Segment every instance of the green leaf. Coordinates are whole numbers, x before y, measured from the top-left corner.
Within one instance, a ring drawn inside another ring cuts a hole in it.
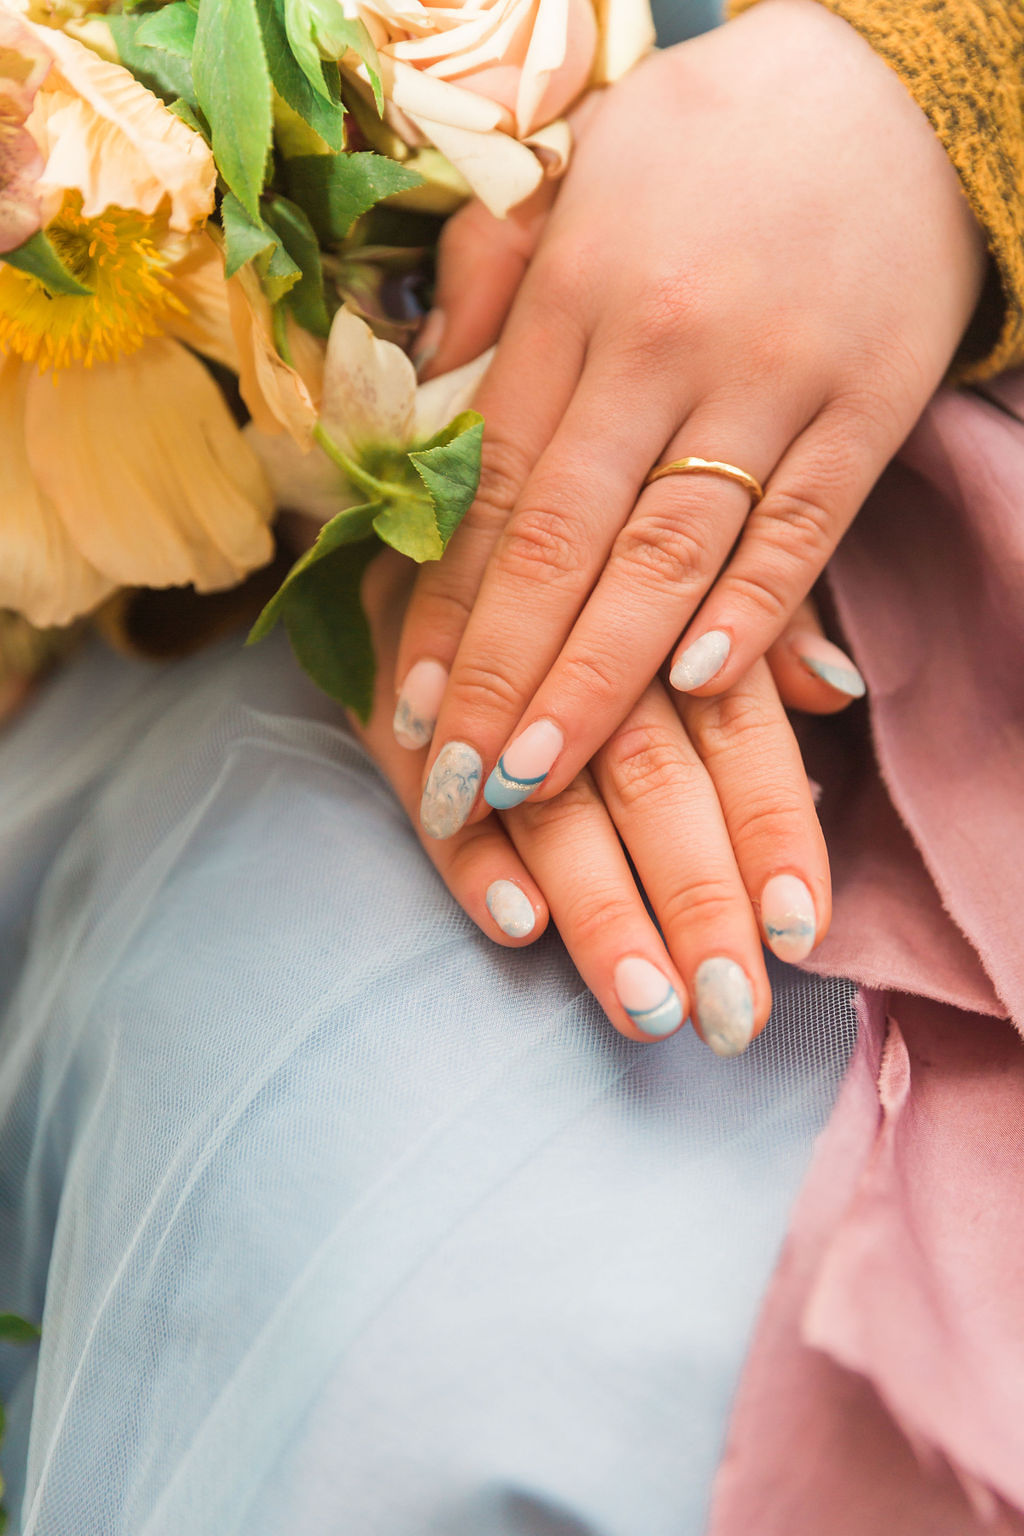
[[[339,549],[313,565],[295,587],[282,615],[293,650],[304,670],[322,690],[355,713],[366,724],[372,711],[375,673],[375,660],[370,630],[361,602],[360,587],[365,570],[382,548],[376,540],[371,539]]]
[[[167,103],[180,99],[194,108],[197,104],[191,64],[189,60],[157,46],[140,44],[136,35],[155,17],[111,14],[106,17],[121,63],[144,85]]]
[[[382,540],[400,553],[419,563],[440,560],[444,548],[438,529],[434,505],[428,495],[424,493],[388,502],[374,520],[374,530]]]
[[[278,0],[283,7],[285,28],[292,51],[312,86],[320,93],[316,78],[321,59],[340,60],[349,52],[353,52],[365,63],[378,114],[383,112],[383,95],[378,51],[364,22],[347,16],[340,0]]]
[[[31,1322],[13,1313],[1,1313],[0,1318],[0,1341],[18,1345],[25,1345],[37,1342],[41,1336],[39,1328]]]
[[[338,71],[335,64],[322,64],[321,71],[328,88],[329,99],[325,100],[309,83],[289,44],[282,15],[273,0],[256,0],[269,70],[274,87],[289,107],[309,125],[331,149],[341,152],[344,141],[344,112],[338,92]]]
[[[256,0],[201,0],[192,63],[198,102],[211,126],[213,151],[222,176],[252,218],[259,218],[259,199],[265,179],[272,138],[272,91]]]
[[[303,279],[301,270],[288,253],[277,233],[261,219],[253,220],[232,193],[227,193],[222,200],[221,213],[226,245],[226,274],[229,278],[249,262],[254,262],[266,295],[272,304],[276,304]]]
[[[135,37],[136,44],[143,47],[160,49],[176,57],[191,61],[197,25],[197,13],[183,0],[176,0],[157,11],[147,15],[138,28]]]
[[[330,99],[323,76],[321,55],[314,38],[311,9],[306,0],[283,0],[283,13],[286,33],[292,53],[313,90],[322,98]]]
[[[419,185],[421,177],[387,157],[369,151],[334,156],[318,155],[299,157],[286,161],[283,168],[290,196],[306,213],[320,241],[328,246],[346,238],[356,220],[382,199]]]
[[[200,119],[193,107],[185,100],[181,98],[176,98],[168,103],[168,110],[183,121],[186,125],[202,136],[209,144],[210,138],[209,125]]]
[[[93,290],[79,282],[63,263],[44,231],[39,231],[19,247],[3,254],[2,261],[36,278],[52,296],[88,296]]]
[[[443,550],[472,504],[479,484],[484,420],[475,410],[462,413],[422,448],[410,453],[409,457],[430,495],[436,511],[438,532]]]
[[[284,614],[285,609],[296,588],[310,568],[339,549],[368,539],[372,533],[374,519],[380,510],[380,503],[370,503],[345,509],[323,526],[313,546],[301,556],[261,613],[252,628],[247,640],[249,644],[257,642],[269,634]]]
[[[318,239],[308,219],[301,209],[283,197],[276,196],[266,204],[266,222],[275,231],[288,255],[301,272],[299,279],[288,293],[287,302],[300,325],[313,334],[326,339],[330,330],[330,316],[325,303],[323,274]]]

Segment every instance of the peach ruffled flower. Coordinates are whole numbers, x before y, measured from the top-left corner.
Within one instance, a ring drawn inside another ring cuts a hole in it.
[[[452,0],[444,5],[415,0],[339,0],[315,0],[321,16],[334,4],[365,23],[379,51],[388,117],[400,135],[412,144],[432,143],[458,169],[474,192],[499,216],[533,193],[545,174],[559,172],[566,164],[571,140],[563,115],[589,85],[605,84],[625,73],[652,47],[655,33],[647,0]]]
[[[262,355],[271,349],[261,295],[241,288],[231,307],[221,252],[204,226],[214,206],[216,169],[206,144],[125,70],[62,32],[20,22],[37,46],[21,56],[30,61],[43,48],[51,61],[25,124],[41,157],[33,188],[46,234],[71,272],[93,292],[84,296],[50,296],[36,279],[0,260],[0,449],[5,491],[0,516],[0,608],[16,609],[40,626],[64,624],[122,586],[194,585],[201,591],[231,586],[270,558],[273,500],[267,480],[198,352],[238,372],[268,428],[286,424],[301,437],[316,417],[308,386],[280,361],[275,371]],[[278,395],[268,403],[256,355]],[[13,17],[9,0],[0,0],[0,21]]]

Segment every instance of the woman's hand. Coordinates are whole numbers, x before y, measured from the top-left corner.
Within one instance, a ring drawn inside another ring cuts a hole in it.
[[[873,484],[941,379],[975,307],[986,267],[983,240],[938,139],[902,84],[851,27],[811,0],[769,0],[727,27],[654,57],[609,91],[592,112],[478,400],[488,426],[480,494],[444,561],[420,573],[399,649],[398,674],[414,692],[428,670],[435,699],[447,677],[427,767],[424,825],[446,836],[462,823],[438,812],[436,759],[457,748],[497,805],[559,796],[633,708],[680,635],[671,681],[687,693],[727,694],[782,632]],[[735,463],[768,485],[755,510],[745,489],[715,476],[671,476],[640,490],[651,466],[689,455]],[[461,346],[460,328],[485,335],[483,298],[466,322],[455,305],[446,335]],[[542,219],[532,211],[504,273],[518,272]],[[494,265],[480,293],[506,280]],[[451,366],[444,334],[437,366]],[[479,799],[464,814],[487,814]]]
[[[542,933],[550,912],[578,969],[620,1032],[637,1041],[664,1038],[691,1016],[704,1038],[720,1055],[737,1055],[767,1021],[771,1000],[761,949],[762,937],[783,959],[801,959],[825,933],[831,912],[827,857],[797,746],[764,661],[718,699],[679,699],[654,682],[596,758],[560,795],[463,828],[442,842],[420,835],[426,850],[454,897],[488,936],[503,944],[526,945]],[[407,563],[387,552],[371,565],[363,589],[378,658],[377,700],[370,727],[360,733],[412,817],[418,805],[424,751],[414,753],[396,744],[389,721],[398,631],[411,577]],[[792,648],[778,657],[798,690],[826,686],[800,665]],[[626,846],[662,933],[650,916],[622,847]],[[809,610],[802,618],[803,634],[815,634],[815,618]],[[453,780],[448,793],[457,797],[463,787]]]

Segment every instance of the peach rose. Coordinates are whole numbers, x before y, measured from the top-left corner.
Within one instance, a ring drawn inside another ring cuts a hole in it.
[[[569,129],[561,116],[590,84],[604,84],[626,72],[653,44],[654,32],[647,0],[455,0],[444,6],[417,0],[349,0],[344,9],[364,22],[380,53],[389,120],[409,142],[434,144],[458,169],[476,194],[497,214],[503,214],[530,194],[547,172],[561,170],[569,153]],[[321,13],[329,0],[318,0]]]

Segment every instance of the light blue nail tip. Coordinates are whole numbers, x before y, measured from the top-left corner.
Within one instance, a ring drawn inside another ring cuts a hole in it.
[[[431,837],[443,839],[453,836],[464,824],[474,806],[482,774],[482,761],[478,753],[466,743],[455,741],[446,744],[433,765],[421,800],[420,819],[424,831]]]
[[[800,658],[812,672],[832,687],[852,698],[860,698],[866,694],[866,684],[860,673],[854,667],[846,668],[837,666],[804,656]]]
[[[682,1000],[670,985],[664,999],[657,1006],[644,1010],[625,1009],[630,1018],[643,1033],[656,1037],[670,1034],[680,1026],[683,1020]]]
[[[531,779],[515,779],[505,771],[503,757],[489,776],[484,789],[484,799],[493,809],[509,809],[521,804],[544,782],[548,774],[543,774]]]

